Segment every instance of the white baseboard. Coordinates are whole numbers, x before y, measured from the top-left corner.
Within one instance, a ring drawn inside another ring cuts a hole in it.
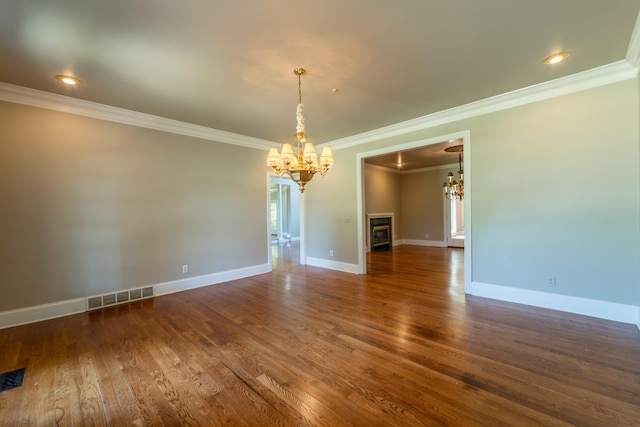
[[[551,309],[631,324],[636,324],[640,329],[640,307],[606,301],[595,300],[577,297],[517,288],[503,286],[477,282],[471,282],[471,295]]]
[[[156,284],[154,286],[154,295],[158,296],[221,283],[244,278],[256,275],[267,273],[272,271],[271,265],[267,264],[263,264],[255,266],[204,275]]]
[[[446,243],[443,241],[419,240],[415,239],[394,239],[392,243],[392,247],[396,247],[404,245],[420,246],[427,247],[437,247],[442,248],[446,247]],[[366,252],[371,252],[370,248],[366,247]]]
[[[352,264],[334,261],[318,258],[311,257],[307,257],[306,261],[308,266],[309,265],[339,271],[356,274],[359,274],[359,268],[357,264]]]
[[[470,295],[472,295],[557,310],[636,325],[640,330],[640,307],[617,303],[516,288],[476,282],[472,282]],[[86,311],[86,298],[78,298],[69,300],[12,310],[0,313],[0,329],[36,322],[79,313]],[[161,283],[154,285],[154,295],[158,296],[225,282],[270,272],[272,267],[267,264]],[[355,274],[359,274],[358,265],[333,261],[324,259],[308,257],[307,264],[314,266]]]
[[[411,245],[416,246],[437,247],[447,247],[444,241],[421,240],[413,239],[402,239],[398,241],[398,245]],[[396,241],[393,245],[395,246]]]
[[[293,242],[298,242],[301,240],[300,237],[293,237],[289,239],[284,238],[276,239],[272,239],[271,242],[273,244],[283,244]]]
[[[70,300],[0,312],[0,329],[71,315],[87,311],[86,297]],[[215,284],[266,273],[272,270],[270,264],[265,264],[250,267],[172,281],[153,285],[154,289],[154,295],[158,296]]]
[[[17,309],[8,311],[0,312],[0,329],[56,318],[79,313],[86,311],[86,298],[77,298],[69,300]]]

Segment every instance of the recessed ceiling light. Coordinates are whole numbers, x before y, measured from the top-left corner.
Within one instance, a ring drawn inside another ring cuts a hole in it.
[[[56,79],[67,85],[72,86],[76,86],[82,84],[82,82],[78,79],[72,76],[66,75],[55,75]]]
[[[552,55],[546,58],[543,62],[546,64],[551,65],[559,63],[563,61],[568,57],[570,56],[570,52],[561,52]]]

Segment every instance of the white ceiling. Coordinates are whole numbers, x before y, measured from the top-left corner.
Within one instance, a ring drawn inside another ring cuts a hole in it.
[[[297,80],[292,69],[304,66],[308,71],[302,82],[308,134],[314,142],[321,144],[612,63],[625,60],[640,7],[640,0],[348,0],[298,1],[282,0],[192,0],[184,2],[169,0],[0,0],[0,81],[276,142],[288,141],[295,131],[295,108],[297,101]],[[556,51],[571,51],[570,59],[554,68],[543,64],[543,59]],[[63,87],[53,76],[64,73],[73,74],[85,83],[75,88]]]

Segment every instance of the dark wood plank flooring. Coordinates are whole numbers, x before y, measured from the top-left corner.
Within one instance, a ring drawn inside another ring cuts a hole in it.
[[[0,330],[0,373],[26,367],[23,386],[0,393],[0,425],[217,426],[344,426],[640,426],[640,331],[634,326],[464,295],[463,250],[405,246],[368,255],[369,275],[361,276],[298,265],[296,247],[275,250],[273,273],[39,323]]]

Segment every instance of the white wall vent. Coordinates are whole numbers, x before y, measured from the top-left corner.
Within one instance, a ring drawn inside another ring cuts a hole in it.
[[[147,287],[139,288],[122,291],[116,293],[112,293],[88,297],[86,299],[86,306],[87,310],[92,310],[115,305],[122,304],[132,301],[150,298],[154,296],[154,289],[152,285]]]
[[[149,287],[142,288],[142,298],[146,298],[154,296],[153,295],[153,286]]]
[[[96,297],[91,297],[87,298],[87,310],[95,309],[96,308],[100,308],[102,305],[102,299],[101,295]]]

